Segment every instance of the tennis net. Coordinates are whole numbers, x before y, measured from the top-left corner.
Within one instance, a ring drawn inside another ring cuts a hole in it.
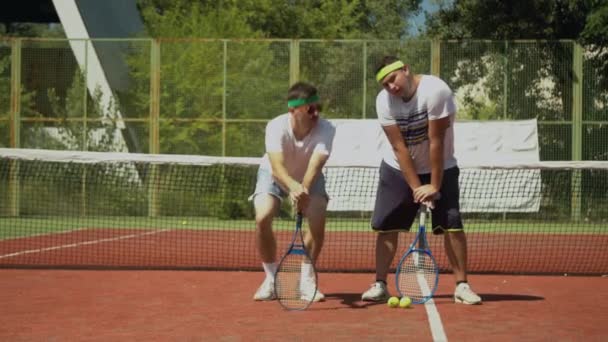
[[[253,191],[260,158],[241,158],[13,149],[0,149],[0,267],[187,269],[215,269],[260,270],[260,263],[255,249],[253,207],[248,198]],[[542,162],[526,165],[462,165],[460,177],[462,211],[469,248],[469,270],[476,273],[583,274],[608,274],[608,162]],[[330,199],[325,245],[318,264],[321,271],[374,271],[375,235],[368,227],[377,183],[377,167],[354,165],[329,165],[325,168]],[[288,204],[285,200],[274,224],[280,253],[288,244],[295,224]],[[443,249],[443,237],[431,235],[428,240],[442,270],[449,271],[449,265]],[[414,234],[400,234],[400,250],[406,249]]]

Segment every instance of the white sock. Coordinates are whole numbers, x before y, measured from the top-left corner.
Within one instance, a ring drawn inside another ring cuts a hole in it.
[[[313,273],[313,269],[312,264],[303,262],[301,265],[301,283],[306,283],[304,282],[312,278]]]
[[[303,262],[301,266],[301,272],[303,275],[310,276],[313,274],[313,268],[311,263],[309,263]]]
[[[269,280],[273,280],[278,266],[276,262],[272,262],[274,263],[263,263],[263,267],[266,274],[266,279]]]

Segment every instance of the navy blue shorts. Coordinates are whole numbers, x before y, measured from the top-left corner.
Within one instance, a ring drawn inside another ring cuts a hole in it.
[[[400,231],[409,231],[415,219],[420,205],[413,201],[413,192],[406,182],[400,170],[395,169],[383,161],[380,167],[378,185],[374,210],[371,223],[372,229],[379,232]],[[432,211],[432,228],[434,234],[441,234],[445,231],[462,231],[463,227],[459,206],[459,185],[458,181],[459,173],[458,166],[444,170],[442,185],[440,189],[441,198],[434,202],[435,207]],[[423,185],[430,183],[431,174],[420,174],[420,180]]]

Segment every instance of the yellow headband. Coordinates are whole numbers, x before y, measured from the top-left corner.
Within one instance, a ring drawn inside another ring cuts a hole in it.
[[[390,73],[401,68],[405,66],[405,64],[401,61],[396,61],[386,66],[385,66],[377,73],[376,78],[377,81],[380,82]]]

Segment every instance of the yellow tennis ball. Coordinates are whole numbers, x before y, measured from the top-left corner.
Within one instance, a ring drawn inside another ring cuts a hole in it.
[[[396,297],[390,297],[388,300],[387,305],[392,308],[396,308],[399,304],[399,299]]]
[[[182,220],[182,225],[186,225],[187,223],[187,222],[185,219],[183,222]]]
[[[412,302],[410,298],[408,296],[403,296],[399,302],[399,307],[402,308],[406,308],[410,307],[410,306]]]

